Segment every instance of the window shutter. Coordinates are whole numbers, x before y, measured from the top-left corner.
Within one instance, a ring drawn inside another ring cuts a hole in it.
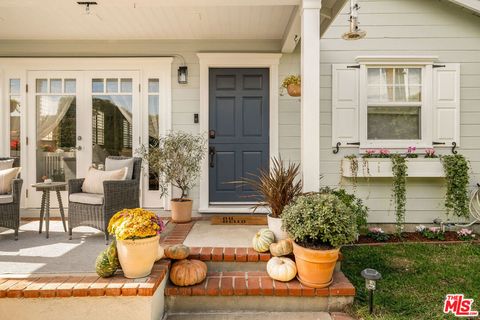
[[[434,142],[440,142],[442,147],[444,142],[446,147],[450,147],[454,141],[458,146],[460,143],[460,64],[446,64],[442,66],[433,69],[433,136]]]
[[[334,64],[332,67],[332,145],[334,148],[339,141],[342,147],[348,147],[347,143],[352,143],[359,142],[359,69],[350,67],[345,64]]]

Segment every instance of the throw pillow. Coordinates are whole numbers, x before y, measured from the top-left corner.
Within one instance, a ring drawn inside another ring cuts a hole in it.
[[[131,180],[133,175],[134,158],[122,159],[118,159],[106,158],[105,163],[105,169],[106,171],[110,171],[117,170],[122,168],[127,167],[128,171],[127,172],[126,180]]]
[[[104,194],[103,183],[104,181],[115,180],[125,180],[127,172],[127,168],[125,167],[119,170],[107,171],[98,170],[92,167],[88,171],[82,186],[82,192],[87,193]]]
[[[9,169],[13,167],[14,159],[9,159],[7,160],[0,160],[0,170],[2,170]]]
[[[0,170],[0,194],[7,194],[11,193],[12,189],[12,180],[16,179],[17,178],[20,171],[21,171],[21,167],[17,167],[8,169],[2,170]]]

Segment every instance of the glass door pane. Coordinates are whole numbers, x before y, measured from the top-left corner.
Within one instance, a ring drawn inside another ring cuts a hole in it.
[[[133,101],[132,78],[119,78],[106,77],[91,79],[92,103],[92,162],[95,167],[102,169],[108,156],[124,156],[131,157],[133,154]]]
[[[76,152],[76,148],[77,126],[76,127],[77,97],[74,89],[76,86],[76,79],[68,79],[68,83],[63,84],[64,79],[54,78],[35,79],[36,134],[36,182],[43,182],[46,178],[59,182],[64,182],[70,179],[76,178],[76,169],[77,165]],[[68,92],[64,89],[69,88]]]
[[[9,79],[9,92],[10,114],[10,156],[15,159],[14,166],[20,166],[21,139],[20,122],[22,110],[20,92],[20,79]]]

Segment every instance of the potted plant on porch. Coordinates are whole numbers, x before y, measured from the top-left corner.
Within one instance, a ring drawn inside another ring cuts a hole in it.
[[[290,204],[286,206],[282,214],[284,228],[293,240],[293,250],[298,271],[298,279],[304,285],[317,288],[328,287],[331,283],[334,270],[341,246],[353,242],[356,237],[357,231],[356,216],[353,210],[348,206],[336,195],[332,193],[310,193],[299,196]]]
[[[130,278],[140,278],[149,275],[154,263],[157,259],[158,255],[160,234],[164,229],[164,224],[162,220],[152,212],[139,208],[133,209],[125,209],[118,212],[110,219],[108,227],[110,234],[115,235],[118,258],[125,277]]]
[[[168,193],[168,188],[171,185],[179,189],[181,193],[180,197],[171,199],[172,221],[182,223],[191,221],[192,209],[192,199],[187,198],[188,192],[196,183],[201,171],[201,164],[206,152],[206,139],[201,135],[197,135],[180,131],[172,131],[164,136],[159,137],[158,141],[148,147],[142,146],[138,152],[148,165],[149,170],[158,173],[157,178],[162,197]]]
[[[260,207],[266,207],[270,212],[267,217],[268,227],[273,233],[277,242],[288,237],[287,233],[282,230],[282,220],[281,215],[284,208],[287,205],[296,197],[300,195],[302,191],[302,181],[298,178],[300,165],[291,163],[287,166],[282,159],[272,158],[273,168],[261,169],[259,173],[250,178],[245,178],[240,182],[248,185],[254,189],[259,196],[263,199],[254,206],[254,211]]]

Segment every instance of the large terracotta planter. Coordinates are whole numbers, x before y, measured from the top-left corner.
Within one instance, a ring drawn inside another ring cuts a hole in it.
[[[190,199],[184,199],[184,201],[179,201],[176,199],[174,199],[169,203],[171,203],[172,221],[178,223],[184,223],[189,222],[191,221],[192,213],[192,207],[193,201]]]
[[[339,251],[341,249],[323,250],[315,250],[302,247],[293,242],[293,252],[295,257],[298,273],[298,280],[304,285],[315,288],[321,288],[328,287],[332,282],[332,278],[335,266],[338,259]]]
[[[158,236],[143,239],[131,240],[117,240],[117,248],[119,261],[125,277],[130,278],[141,278],[150,275],[154,263],[158,256],[160,235],[156,235]]]
[[[288,234],[283,230],[282,229],[283,221],[281,218],[277,218],[273,217],[269,214],[267,217],[268,228],[273,232],[275,237],[275,241],[279,241],[288,238]]]
[[[289,84],[287,87],[287,91],[289,95],[293,97],[297,97],[301,96],[301,86],[298,84]]]

